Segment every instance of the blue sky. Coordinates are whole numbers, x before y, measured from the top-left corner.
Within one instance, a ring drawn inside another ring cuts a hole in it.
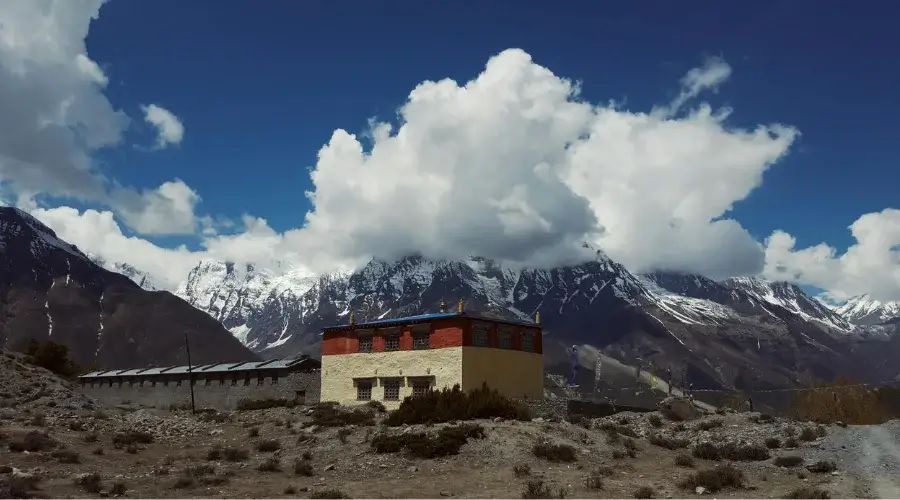
[[[900,39],[892,23],[900,9],[889,2],[798,1],[792,2],[692,2],[688,5],[668,2],[570,2],[565,10],[542,2],[442,2],[381,1],[353,4],[275,0],[260,5],[242,0],[191,1],[160,0],[152,3],[115,1],[104,6],[86,41],[91,57],[110,69],[112,81],[108,93],[112,102],[127,109],[147,95],[173,109],[188,129],[181,147],[153,155],[123,148],[107,156],[118,179],[138,185],[155,184],[178,176],[201,194],[206,211],[235,217],[245,211],[265,217],[276,230],[299,226],[306,209],[301,194],[309,185],[307,168],[315,164],[315,155],[337,127],[360,133],[371,116],[391,120],[411,89],[422,80],[450,77],[463,82],[478,75],[488,57],[510,47],[522,48],[558,75],[583,81],[583,97],[594,102],[626,98],[628,108],[644,110],[675,95],[677,79],[707,55],[721,55],[733,66],[734,76],[709,102],[735,107],[731,122],[737,125],[780,122],[796,126],[803,135],[790,155],[767,173],[762,187],[735,208],[734,216],[760,240],[777,228],[789,230],[802,246],[827,241],[841,250],[853,242],[846,228],[861,214],[896,204],[900,175],[894,138],[900,124],[900,69],[890,63]]]
[[[900,182],[894,138],[900,119],[900,72],[892,62],[900,37],[892,23],[900,12],[895,3],[830,1],[672,2],[417,2],[403,0],[362,2],[209,0],[136,2],[109,0],[87,30],[87,22],[101,0],[55,4],[56,36],[36,37],[43,11],[22,9],[10,23],[37,46],[57,44],[52,51],[0,50],[5,79],[20,60],[30,60],[38,101],[8,102],[40,123],[72,94],[86,104],[65,124],[74,139],[66,143],[68,156],[100,169],[106,180],[83,179],[79,188],[38,185],[20,171],[4,179],[21,200],[39,194],[38,216],[82,248],[176,276],[200,257],[298,260],[311,270],[356,263],[367,256],[419,251],[446,258],[479,251],[517,262],[557,262],[586,237],[596,238],[612,256],[634,269],[668,268],[711,275],[759,273],[846,297],[864,292],[900,300],[900,213],[895,195]],[[184,125],[183,141],[173,147],[152,149],[158,131],[144,119],[142,106],[153,104],[168,110]],[[370,118],[405,126],[407,140],[384,135],[378,155],[360,156],[355,148],[367,149]],[[200,205],[179,205],[154,189],[177,178],[202,198]],[[237,225],[217,236],[186,233],[197,216],[229,220]],[[655,113],[686,93],[691,71],[723,77],[703,84],[671,115]],[[446,78],[463,84],[477,78],[490,93],[436,84],[419,88],[417,105],[408,104],[410,92],[424,81]],[[562,77],[580,84],[578,111],[550,94],[570,88]],[[55,92],[46,74],[61,64],[79,69]],[[724,122],[693,114],[703,104],[733,110]],[[549,181],[536,168],[546,161],[573,169]],[[34,151],[0,152],[29,165],[38,163]],[[499,120],[531,112],[548,113],[529,122]],[[167,221],[188,217],[178,231],[161,230]],[[425,187],[450,190],[437,204]],[[867,241],[856,241],[847,229],[853,223]],[[534,88],[546,89],[548,97],[530,101]],[[753,188],[761,171],[763,180],[745,200],[741,190]],[[599,140],[581,143],[588,126]],[[45,139],[39,126],[27,144]],[[311,209],[315,221],[298,231]],[[52,196],[76,192],[80,201]],[[359,135],[360,145],[336,129]],[[315,208],[303,194],[316,191]],[[535,64],[556,75],[547,79]]]

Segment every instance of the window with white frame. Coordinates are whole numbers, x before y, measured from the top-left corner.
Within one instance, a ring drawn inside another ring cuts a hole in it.
[[[372,336],[368,335],[359,337],[359,352],[372,352],[372,347],[373,343],[372,340]]]
[[[357,380],[357,400],[362,401],[366,401],[371,400],[372,396],[372,380]]]
[[[503,328],[498,333],[498,347],[502,349],[512,349],[512,333],[511,329]]]
[[[532,332],[523,332],[521,338],[521,350],[527,352],[534,352],[535,348],[535,334]]]
[[[382,382],[384,391],[384,401],[395,401],[399,400],[400,396],[400,379],[387,379]]]
[[[488,346],[489,325],[477,325],[474,327],[473,340],[473,346]]]

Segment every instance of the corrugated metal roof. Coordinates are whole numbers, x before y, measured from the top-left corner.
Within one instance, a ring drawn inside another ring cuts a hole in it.
[[[312,369],[320,369],[321,363],[317,360],[305,357],[256,362],[226,363],[218,363],[192,366],[190,371],[188,365],[134,369],[98,371],[87,373],[78,378],[96,378],[134,376],[141,377],[164,374],[186,374],[192,372],[196,374],[201,374],[265,370],[272,370],[292,368],[302,364],[309,364]]]

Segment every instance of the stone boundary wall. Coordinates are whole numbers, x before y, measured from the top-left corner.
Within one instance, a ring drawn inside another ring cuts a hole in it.
[[[270,375],[259,379],[255,372],[249,380],[243,377],[222,380],[206,378],[195,373],[194,390],[196,408],[212,408],[224,411],[234,410],[241,400],[284,399],[294,401],[300,392],[305,399],[306,404],[319,402],[320,396],[321,378],[320,371],[280,373],[276,380]],[[184,379],[172,380],[166,384],[159,382],[153,383],[149,380],[139,381],[114,381],[110,384],[109,380],[82,381],[81,388],[87,395],[108,406],[131,403],[149,407],[164,408],[172,406],[190,406],[191,400],[189,380],[186,373]]]

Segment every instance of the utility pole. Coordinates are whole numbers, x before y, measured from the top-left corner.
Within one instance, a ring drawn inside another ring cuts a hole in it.
[[[189,378],[191,401],[191,409],[192,413],[196,413],[195,405],[194,386],[194,378],[193,376],[191,358],[187,331],[185,328],[184,333],[184,338],[187,356]]]

